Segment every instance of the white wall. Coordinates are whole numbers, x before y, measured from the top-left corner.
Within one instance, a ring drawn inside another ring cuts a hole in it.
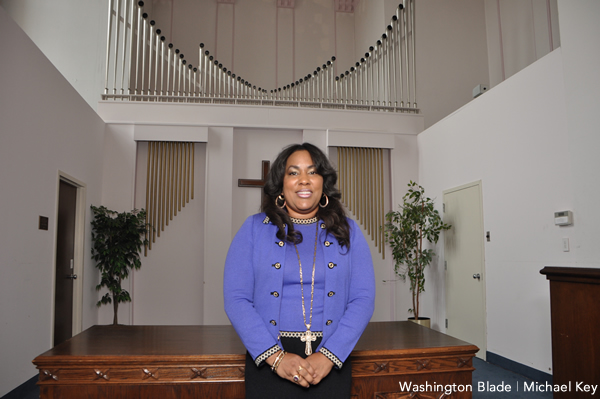
[[[557,0],[529,0],[523,1],[501,0],[485,0],[485,21],[487,33],[487,37],[489,72],[489,87],[493,87],[522,69],[560,46],[560,39],[557,4]]]
[[[85,223],[85,248],[83,278],[75,280],[83,285],[83,329],[97,323],[97,294],[94,288],[98,281],[98,274],[89,255],[90,241],[90,204],[100,204],[102,183],[102,153],[105,124],[2,8],[0,8],[0,50],[2,57],[0,64],[0,172],[0,235],[1,239],[0,264],[0,397],[36,374],[32,359],[52,347],[54,288],[54,264],[59,170],[86,184]],[[49,217],[49,231],[38,230],[39,215]]]
[[[472,90],[478,83],[492,87],[560,46],[556,0],[529,0],[523,1],[501,0],[466,0],[455,2],[429,0],[416,3],[416,31],[417,105],[425,116],[425,126],[429,127],[472,100]],[[361,58],[369,46],[374,44],[384,31],[400,1],[385,0],[381,2],[359,1],[355,14],[355,58]]]
[[[561,47],[525,69],[484,95],[419,135],[420,182],[440,198],[442,190],[482,179],[485,230],[491,232],[492,241],[486,244],[488,350],[513,360],[546,372],[551,372],[550,315],[548,282],[537,272],[545,266],[599,267],[600,249],[597,244],[600,237],[597,228],[600,218],[596,200],[600,194],[600,184],[597,178],[600,162],[596,151],[600,147],[598,101],[596,94],[600,89],[600,80],[594,66],[600,62],[600,51],[595,42],[600,30],[594,18],[600,11],[600,3],[593,1],[557,1],[561,36]],[[574,226],[559,228],[552,223],[553,211],[572,210],[574,214]],[[562,238],[570,239],[571,252],[561,252]],[[431,297],[427,296],[430,306],[439,308],[440,320],[443,316],[443,303],[431,303]]]
[[[561,50],[556,50],[523,70],[419,135],[419,183],[428,190],[428,195],[443,199],[442,191],[478,180],[482,180],[484,230],[491,232],[491,241],[485,244],[485,276],[487,296],[487,350],[544,372],[551,372],[551,346],[549,292],[548,281],[538,272],[545,266],[561,266],[576,265],[579,252],[577,239],[580,223],[564,228],[553,225],[554,211],[573,210],[579,217],[574,201],[575,186],[581,177],[574,173],[568,147],[570,136],[568,131]],[[443,278],[438,278],[440,285],[428,287],[424,303],[427,308],[438,308],[440,325],[445,313],[443,299],[433,301],[431,291],[443,290]],[[443,242],[438,244],[439,260],[429,273],[443,273]],[[562,237],[571,238],[572,252],[562,252]]]
[[[204,309],[204,228],[206,157],[206,143],[195,143],[194,162],[194,192],[190,199],[168,222],[163,231],[158,223],[154,223],[157,235],[146,256],[142,255],[142,268],[134,272],[131,279],[132,309],[131,323],[137,325],[203,325]],[[147,209],[146,200],[148,142],[138,142],[135,192],[135,205],[137,209],[143,208]],[[166,128],[167,134],[174,128]]]
[[[224,311],[223,290],[223,269],[228,249],[234,234],[231,228],[233,221],[232,217],[233,201],[233,188],[230,180],[233,174],[233,127],[208,127],[205,200],[205,215],[204,272],[204,324],[228,324],[228,320]]]
[[[479,84],[487,84],[489,80],[487,53],[485,7],[481,0],[465,0],[458,2],[450,2],[441,0],[415,1],[416,79],[416,98],[417,106],[425,117],[425,126],[428,127],[462,106],[472,100],[472,89]],[[397,9],[399,4],[406,1],[382,0],[380,1],[359,1],[355,13],[355,60],[359,59],[381,38]],[[411,103],[415,96],[411,86]]]
[[[305,76],[324,64],[335,55],[340,62],[339,70],[346,70],[355,62],[354,55],[354,14],[334,13],[334,2],[327,0],[317,0],[297,1],[294,9],[277,7],[276,0],[238,1],[234,5],[185,0],[169,2],[148,3],[144,9],[166,36],[166,42],[172,42],[193,65],[198,65],[198,45],[203,42],[206,49],[225,67],[258,87],[273,89],[288,84]]]
[[[385,16],[384,7],[384,2],[380,1],[359,1],[355,11],[355,59],[361,59],[368,50],[369,46],[374,45],[384,32],[385,27],[394,12],[393,10],[391,15]]]
[[[88,1],[66,0],[0,0],[0,4],[6,11],[28,35],[44,54],[94,110],[104,88],[104,81],[108,1],[100,0]]]
[[[600,158],[597,153],[600,146],[600,137],[598,130],[600,119],[598,94],[600,90],[600,78],[596,66],[600,64],[600,50],[596,38],[600,37],[600,30],[595,17],[600,14],[600,3],[592,0],[580,0],[576,2],[558,0],[560,20],[561,42],[564,64],[565,97],[568,134],[569,134],[567,147],[572,170],[575,222],[577,227],[574,233],[574,244],[577,266],[600,267],[600,251],[598,226],[600,222],[597,200],[600,196],[600,180],[597,175],[600,170]]]
[[[437,1],[416,2],[416,59],[417,81],[417,104],[425,116],[425,127],[430,126],[472,100],[472,89],[479,84],[487,84],[489,79],[488,69],[484,2],[478,0],[464,0],[459,2]]]

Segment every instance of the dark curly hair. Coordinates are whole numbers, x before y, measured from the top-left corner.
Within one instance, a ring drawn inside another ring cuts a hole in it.
[[[315,145],[308,143],[302,144],[294,144],[284,148],[277,157],[270,169],[263,191],[264,192],[261,209],[269,218],[272,223],[278,227],[277,237],[281,240],[285,240],[292,243],[299,243],[303,240],[301,233],[295,230],[292,222],[287,212],[276,205],[276,199],[282,192],[286,166],[288,158],[295,152],[304,150],[309,153],[318,173],[323,179],[323,192],[329,199],[329,203],[325,208],[319,207],[316,216],[325,223],[327,231],[333,235],[341,246],[350,247],[350,228],[346,218],[346,214],[341,203],[341,195],[335,186],[337,181],[337,173],[330,163],[326,155]],[[286,235],[284,224],[290,227]]]

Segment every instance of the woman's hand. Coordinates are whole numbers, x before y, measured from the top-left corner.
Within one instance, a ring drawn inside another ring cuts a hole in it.
[[[328,375],[333,367],[333,362],[330,361],[326,356],[319,352],[312,354],[305,359],[308,361],[314,370],[313,378],[311,384],[314,385],[318,384],[320,381]]]
[[[292,353],[286,353],[280,363],[277,369],[277,375],[294,383],[302,386],[308,388],[311,384],[314,385],[314,380],[315,370],[308,361],[297,355]],[[276,353],[267,359],[267,364],[272,365],[278,353]]]

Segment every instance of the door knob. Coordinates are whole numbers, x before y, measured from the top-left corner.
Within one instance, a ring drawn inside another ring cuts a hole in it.
[[[473,274],[473,279],[477,279],[480,280],[480,275],[478,272],[477,274]]]
[[[68,275],[67,278],[68,279],[74,280],[77,279],[77,275],[75,274],[70,274],[72,275]]]

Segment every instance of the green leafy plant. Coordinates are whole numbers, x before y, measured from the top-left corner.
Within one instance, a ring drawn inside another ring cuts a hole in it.
[[[425,278],[424,273],[425,267],[429,265],[435,255],[434,249],[424,248],[424,244],[428,242],[436,244],[439,239],[441,231],[450,229],[452,225],[444,224],[438,211],[434,207],[434,200],[425,196],[423,187],[410,180],[408,192],[404,196],[399,211],[391,211],[386,214],[385,235],[386,242],[390,245],[395,263],[395,272],[404,280],[409,276],[413,308],[408,310],[414,314],[415,320],[419,319],[419,297],[424,290]]]
[[[114,312],[113,325],[118,325],[118,309],[119,303],[132,301],[129,292],[121,288],[121,282],[128,277],[130,269],[137,269],[141,268],[140,252],[143,245],[147,245],[148,241],[143,237],[147,230],[146,211],[142,209],[119,213],[108,209],[103,206],[97,207],[91,206],[94,217],[92,221],[92,259],[96,262],[96,266],[101,272],[101,282],[95,288],[99,291],[105,286],[109,291],[97,302],[97,306],[113,303]]]

